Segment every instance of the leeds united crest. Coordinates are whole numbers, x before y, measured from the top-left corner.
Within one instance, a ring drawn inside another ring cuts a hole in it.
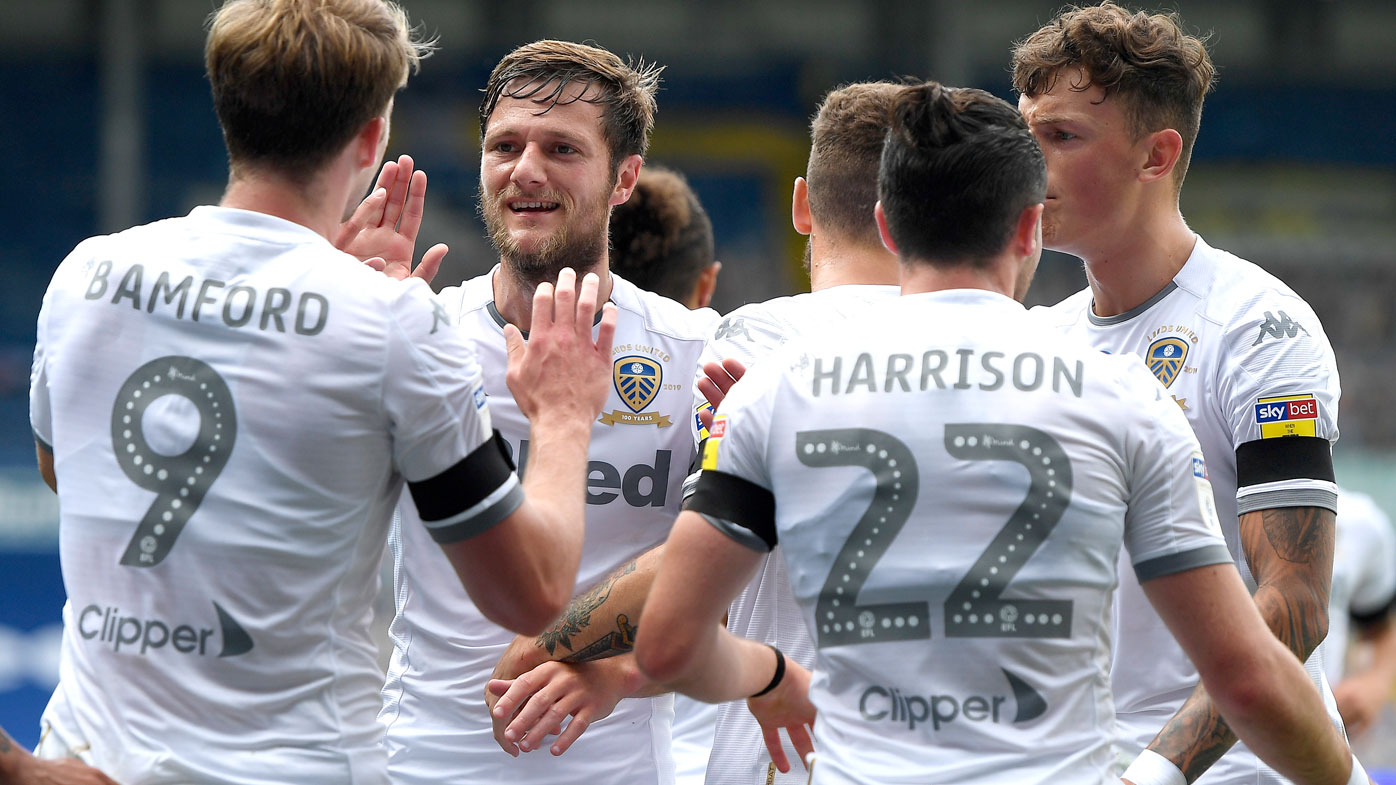
[[[1155,341],[1148,348],[1145,359],[1148,368],[1165,387],[1170,386],[1183,368],[1185,358],[1189,350],[1188,342],[1178,337],[1166,337]]]
[[[663,366],[658,362],[645,356],[631,355],[616,359],[613,365],[613,377],[615,388],[622,402],[629,408],[630,412],[619,410],[601,414],[600,422],[605,425],[624,424],[652,424],[662,427],[672,425],[668,415],[662,415],[657,412],[643,412],[644,407],[653,402],[660,390],[663,376]]]

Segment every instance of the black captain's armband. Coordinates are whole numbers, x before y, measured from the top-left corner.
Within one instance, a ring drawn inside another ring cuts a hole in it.
[[[1244,443],[1237,448],[1237,488],[1296,479],[1307,479],[1334,482],[1335,478],[1330,443],[1324,438],[1304,436],[1293,436],[1280,438],[1262,439]]]
[[[684,508],[699,513],[716,528],[743,545],[757,551],[771,551],[777,543],[775,520],[775,500],[772,492],[743,478],[713,470],[704,470],[698,482],[697,489]]]
[[[495,430],[489,439],[456,464],[435,476],[421,481],[407,483],[422,521],[429,526],[469,511],[486,500],[510,480],[515,468],[499,431]]]

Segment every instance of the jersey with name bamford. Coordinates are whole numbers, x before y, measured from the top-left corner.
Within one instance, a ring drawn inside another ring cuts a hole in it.
[[[437,325],[428,287],[392,282],[339,252],[312,230],[262,213],[200,206],[189,215],[86,241],[57,270],[39,317],[31,400],[34,434],[54,452],[61,508],[61,554],[67,595],[60,683],[43,718],[52,734],[121,782],[299,783],[387,782],[386,759],[378,743],[376,646],[367,626],[385,534],[403,480],[425,480],[451,467],[484,443],[490,432],[488,412],[475,407],[480,372],[463,338]]]
[[[873,304],[895,298],[900,292],[896,285],[845,285],[744,306],[724,316],[703,353],[702,364],[731,358],[753,368],[788,340],[835,323],[856,323],[858,315]],[[775,645],[789,657],[807,668],[814,665],[814,645],[790,588],[783,558],[778,549],[763,559],[759,570],[730,607],[727,628],[742,637]],[[742,700],[717,706],[717,723],[712,739],[706,782],[710,785],[798,785],[808,778],[803,768],[796,763],[787,774],[777,771],[762,740],[759,725]],[[788,761],[798,761],[798,754],[783,735]],[[700,397],[694,403],[700,407],[705,401]]]
[[[987,292],[959,290],[903,297],[831,332],[803,337],[755,368],[723,402],[704,452],[703,470],[736,475],[775,494],[775,523],[793,588],[818,647],[811,697],[819,711],[813,783],[1103,783],[1111,780],[1113,709],[1106,669],[1110,649],[1106,614],[1122,541],[1144,579],[1230,559],[1214,517],[1200,449],[1179,412],[1138,365],[1100,354],[1044,327],[1010,299]]]
[[[1307,479],[1280,480],[1237,490],[1236,449],[1244,443],[1296,435],[1336,440],[1339,385],[1333,352],[1320,323],[1308,305],[1282,282],[1253,264],[1207,245],[1199,236],[1192,253],[1173,281],[1154,297],[1127,313],[1105,318],[1094,316],[1089,288],[1048,309],[1034,309],[1054,325],[1106,352],[1140,358],[1189,421],[1207,458],[1218,515],[1230,549],[1243,576],[1254,586],[1240,546],[1238,513],[1274,507],[1304,505],[1334,508],[1337,488],[1333,483]],[[1115,621],[1117,631],[1112,673],[1123,740],[1142,750],[1187,697],[1198,680],[1197,673],[1127,571],[1122,569]],[[1252,781],[1258,761],[1240,744],[1204,775],[1207,782],[1222,782],[1237,765],[1237,781]],[[1331,718],[1338,721],[1316,651],[1305,667],[1325,695]]]
[[[563,757],[541,751],[512,758],[499,749],[483,699],[486,682],[514,635],[483,618],[453,576],[449,562],[416,531],[414,506],[405,496],[392,542],[396,565],[396,616],[389,631],[395,648],[384,689],[382,714],[393,777],[397,783],[555,783],[565,779],[591,783],[670,783],[674,775],[669,750],[673,696],[621,700],[608,718],[595,722]],[[614,346],[612,393],[592,432],[588,466],[586,532],[576,589],[585,590],[625,563],[664,541],[680,506],[680,488],[695,452],[690,389],[694,368],[716,314],[710,310],[693,311],[613,276],[611,300],[619,310]],[[493,304],[492,277],[503,272],[496,270],[440,293],[439,301],[473,341],[483,367],[492,418],[525,475],[529,451],[528,425],[505,385],[506,358],[502,319]]]

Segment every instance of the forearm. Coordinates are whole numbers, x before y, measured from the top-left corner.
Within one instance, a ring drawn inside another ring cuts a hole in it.
[[[535,645],[547,655],[541,659],[578,663],[607,658],[632,651],[639,619],[663,554],[662,545],[621,566],[596,586],[572,600],[557,621],[535,640]]]
[[[28,762],[32,761],[32,755],[24,748],[13,740],[4,729],[0,727],[0,785],[21,785],[22,770]]]
[[[528,556],[538,562],[537,569],[544,575],[573,576],[568,579],[569,592],[578,567],[585,533],[583,522],[576,517],[585,509],[585,482],[591,423],[572,420],[553,421],[539,416],[530,429],[531,447],[523,485],[528,504],[533,508],[536,531],[532,533],[537,547],[528,549]]]
[[[776,655],[771,647],[733,635],[722,628],[714,627],[711,635],[706,635],[686,664],[676,675],[665,682],[668,688],[704,702],[717,703],[747,698],[761,691],[771,682],[776,670]]]

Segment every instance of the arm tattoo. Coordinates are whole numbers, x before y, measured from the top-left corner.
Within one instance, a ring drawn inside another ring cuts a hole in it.
[[[1277,555],[1286,562],[1310,563],[1325,537],[1331,541],[1333,534],[1333,522],[1322,520],[1321,512],[1327,512],[1321,508],[1307,507],[1293,507],[1261,510],[1263,528],[1267,539]]]
[[[572,637],[580,635],[582,629],[591,624],[591,616],[609,597],[616,582],[622,577],[636,570],[637,562],[632,560],[599,584],[573,600],[554,624],[537,638],[536,643],[547,650],[549,655],[553,655],[559,645],[572,650]],[[606,641],[617,633],[613,632],[602,636]],[[631,631],[630,641],[633,648],[633,627],[628,627]],[[619,632],[624,633],[628,625],[619,627]],[[623,613],[617,621],[627,619]],[[590,650],[594,645],[586,647],[583,651]],[[591,657],[587,659],[598,659],[601,657]]]
[[[1176,764],[1190,784],[1226,753],[1238,740],[1219,713],[1201,685],[1197,689],[1175,716],[1168,722],[1148,748]]]
[[[579,663],[602,659],[633,651],[637,626],[630,624],[627,614],[619,614],[617,618],[617,630],[608,632],[604,637],[560,660],[565,663]]]

